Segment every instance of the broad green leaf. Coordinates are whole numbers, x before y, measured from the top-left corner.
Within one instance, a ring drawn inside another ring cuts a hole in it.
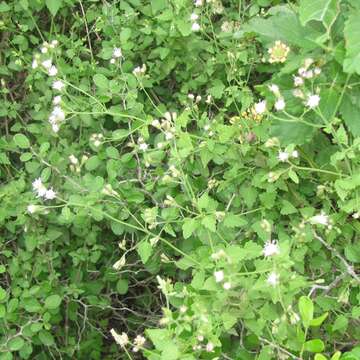
[[[5,299],[7,295],[7,292],[0,286],[0,301],[6,300]]]
[[[300,20],[304,27],[309,21],[314,20],[322,22],[328,30],[334,22],[336,18],[339,11],[339,0],[300,0],[299,14]]]
[[[310,323],[313,318],[314,306],[312,301],[309,297],[305,296],[302,296],[299,300],[298,306],[302,321],[305,327],[309,327]]]
[[[55,16],[58,11],[62,5],[62,0],[45,0],[46,5],[53,17],[54,16]]]
[[[121,279],[119,280],[118,281],[116,287],[118,293],[122,295],[126,294],[128,291],[128,280],[126,279]]]
[[[94,75],[93,80],[97,87],[98,87],[103,90],[108,88],[109,82],[107,78],[102,74],[98,74],[100,73]]]
[[[345,72],[350,73],[355,73],[360,74],[360,44],[359,40],[360,36],[360,24],[359,20],[360,16],[360,10],[356,10],[351,12],[349,17],[345,23],[344,34],[345,38],[346,56],[343,64],[343,68]]]
[[[21,349],[25,343],[24,339],[22,337],[18,336],[9,341],[8,346],[9,350],[12,351],[17,351]]]
[[[144,264],[147,262],[153,251],[153,249],[150,243],[146,241],[142,241],[139,245],[138,244],[137,251],[141,259]]]
[[[310,326],[315,327],[316,327],[320,326],[323,322],[328,317],[329,313],[327,312],[325,313],[319,317],[315,318],[310,321]]]
[[[284,11],[265,19],[256,16],[243,28],[247,32],[255,32],[268,43],[270,41],[280,40],[287,44],[299,46],[300,48],[310,50],[316,47],[315,39],[322,34],[311,29],[305,29],[300,22],[297,14],[289,11]]]
[[[14,137],[14,141],[17,146],[23,149],[29,148],[30,147],[30,143],[28,139],[25,135],[21,134],[16,134]]]
[[[339,360],[341,356],[341,352],[339,351],[336,352],[336,354],[335,352],[331,358],[331,360]]]
[[[319,339],[313,339],[315,340],[310,340],[305,343],[304,346],[305,351],[314,352],[316,353],[321,352],[323,351],[325,347],[323,341]]]
[[[327,360],[327,357],[323,356],[325,355],[320,354],[316,354],[314,358],[314,360]]]
[[[46,298],[45,303],[45,307],[48,309],[55,309],[59,307],[62,301],[60,296],[56,294],[52,295],[50,295],[50,296]]]
[[[46,346],[50,346],[54,344],[54,339],[52,335],[49,331],[43,330],[41,330],[38,335],[41,342]]]
[[[198,226],[198,224],[196,220],[192,218],[185,218],[182,227],[183,235],[185,239],[189,238],[197,228]]]

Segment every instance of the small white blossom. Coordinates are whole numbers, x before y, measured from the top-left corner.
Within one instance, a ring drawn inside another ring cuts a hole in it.
[[[269,241],[265,243],[263,250],[263,254],[266,258],[267,257],[275,255],[277,255],[281,252],[280,251],[277,241]]]
[[[355,219],[359,219],[360,217],[360,213],[358,212],[356,212],[352,214],[352,217]]]
[[[158,119],[154,119],[151,124],[153,126],[157,128],[161,127],[160,126],[160,123]]]
[[[231,287],[231,283],[230,282],[226,282],[223,284],[223,288],[226,290],[229,290]]]
[[[313,70],[309,70],[307,71],[303,74],[304,78],[309,79],[313,78],[314,77],[314,73]]]
[[[123,332],[121,335],[117,333],[114,329],[111,329],[110,332],[114,339],[116,343],[118,343],[121,347],[125,347],[128,344],[129,340],[127,334]]]
[[[312,109],[318,106],[320,101],[320,96],[316,94],[312,94],[314,95],[309,95],[307,100],[305,105],[311,109]]]
[[[111,58],[110,61],[111,64],[115,64],[116,60],[115,58]]]
[[[191,27],[191,30],[195,32],[196,32],[200,31],[201,27],[200,26],[197,22],[194,22]]]
[[[283,98],[279,98],[275,103],[275,105],[274,106],[277,111],[281,111],[285,109],[285,105],[286,105],[284,100]]]
[[[302,77],[298,76],[294,76],[294,84],[296,87],[301,86],[304,84],[304,81]]]
[[[289,153],[283,151],[279,151],[278,156],[278,160],[282,162],[286,162],[289,158]]]
[[[38,209],[38,206],[36,205],[31,204],[27,206],[27,211],[31,214],[35,213]]]
[[[199,17],[199,15],[195,13],[192,13],[190,17],[191,22],[192,21],[196,21]]]
[[[51,200],[53,199],[56,198],[56,192],[51,188],[47,190],[44,196],[46,198],[44,199]]]
[[[310,222],[313,224],[317,225],[321,225],[328,226],[330,220],[328,215],[327,215],[323,212],[321,212],[321,213],[310,218]]]
[[[59,40],[54,39],[56,40],[52,40],[50,46],[53,48],[57,46],[59,42],[57,41]]]
[[[267,283],[272,286],[276,286],[278,284],[279,280],[279,275],[277,273],[273,272],[271,272],[268,277],[267,279]]]
[[[122,57],[122,52],[121,48],[119,48],[115,47],[113,50],[113,56],[114,58],[118,58]]]
[[[140,143],[142,144],[139,144],[139,149],[142,151],[146,151],[148,148],[148,144],[144,143]]]
[[[195,7],[199,7],[203,5],[203,0],[194,0],[194,3]]]
[[[141,66],[136,67],[133,71],[133,74],[136,76],[144,75],[146,71],[146,65],[144,64],[140,67]]]
[[[58,124],[54,123],[55,124],[51,124],[52,128],[52,129],[56,134],[58,132],[60,128]]]
[[[78,160],[72,153],[69,157],[69,161],[74,165],[77,165],[78,164]]]
[[[266,100],[263,100],[259,102],[254,105],[254,109],[257,115],[258,114],[263,114],[266,110],[266,104],[267,106]]]
[[[215,281],[218,283],[223,281],[224,279],[224,273],[221,269],[220,271],[215,271],[214,273]]]
[[[211,342],[209,342],[206,346],[206,351],[209,352],[213,352],[214,348],[214,344]]]
[[[273,94],[277,95],[281,92],[279,92],[279,87],[275,84],[271,84],[270,86],[269,84],[269,89]]]
[[[298,89],[294,89],[292,92],[293,96],[299,98],[304,98],[304,94],[302,90]]]
[[[53,98],[53,103],[54,105],[58,105],[60,104],[62,99],[60,95],[58,95]]]
[[[297,150],[294,150],[291,154],[292,157],[294,158],[298,158],[299,154]]]
[[[322,70],[318,67],[315,67],[314,70],[314,74],[316,75],[320,75],[321,71]]]
[[[39,65],[37,60],[35,58],[32,62],[32,69],[36,69],[38,66]]]
[[[49,76],[56,76],[58,72],[57,68],[53,65],[49,68],[48,72]]]
[[[55,90],[61,91],[65,86],[65,85],[61,80],[57,80],[53,82],[52,87]]]
[[[46,53],[48,52],[48,48],[44,46],[45,47],[43,47],[40,49],[41,53],[45,54]]]
[[[49,58],[48,60],[44,60],[42,63],[42,66],[47,69],[49,70],[52,66],[52,62]]]

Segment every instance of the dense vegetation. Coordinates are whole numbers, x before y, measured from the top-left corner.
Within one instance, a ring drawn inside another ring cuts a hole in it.
[[[353,0],[43,0],[0,0],[0,180],[0,360],[29,359],[269,360],[273,359],[360,360],[360,173],[360,2]]]

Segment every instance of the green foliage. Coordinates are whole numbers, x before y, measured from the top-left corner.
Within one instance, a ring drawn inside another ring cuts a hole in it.
[[[134,0],[110,1],[0,0],[0,175],[1,179],[0,318],[0,359],[120,359],[183,360],[214,359],[248,360],[309,359],[360,360],[360,266],[358,235],[360,228],[360,92],[359,3],[348,0],[262,0],[250,1]]]

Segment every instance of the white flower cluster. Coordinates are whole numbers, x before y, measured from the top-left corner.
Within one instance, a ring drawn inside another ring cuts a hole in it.
[[[145,141],[143,137],[139,137],[138,139],[138,143],[139,149],[140,150],[144,152],[148,149],[148,145]]]
[[[270,85],[269,86],[269,90],[275,95],[276,99],[276,101],[274,105],[275,110],[279,111],[283,111],[285,108],[286,104],[284,99],[281,94],[278,86],[274,84]]]
[[[208,352],[213,352],[215,347],[213,343],[210,340],[204,347],[205,351]],[[203,346],[200,344],[196,344],[198,345],[194,345],[193,348],[194,351],[199,351],[203,349]],[[200,343],[204,341],[204,336],[200,334],[200,335],[197,336],[197,339]]]
[[[142,64],[141,68],[140,66],[135,67],[133,71],[133,74],[137,77],[143,76],[146,72],[146,64]]]
[[[260,115],[264,114],[267,110],[267,104],[266,100],[262,100],[260,101],[254,105],[253,109],[255,114],[258,115]]]
[[[114,47],[112,55],[112,59],[111,57],[110,62],[111,64],[115,64],[117,60],[121,59],[123,57],[121,48],[115,47]]]
[[[102,143],[103,138],[104,138],[103,134],[99,133],[97,134],[92,134],[90,137],[90,142],[92,142],[95,147],[99,147]]]
[[[151,124],[154,127],[160,130],[164,133],[166,141],[167,140],[171,140],[173,139],[176,132],[176,130],[173,123],[176,119],[177,117],[177,113],[175,112],[169,113],[171,112],[165,112],[164,117],[160,122],[158,119],[154,119]]]
[[[293,91],[294,96],[304,100],[304,105],[310,109],[314,109],[319,105],[320,101],[320,96],[316,93],[310,93],[306,90],[305,86],[306,84],[306,80],[311,79],[321,74],[321,69],[317,66],[312,58],[307,58],[304,62],[303,66],[298,69],[297,75],[294,75],[293,79],[295,88]]]
[[[267,282],[268,284],[275,287],[279,282],[279,278],[280,276],[276,272],[272,272],[268,275]]]
[[[54,40],[50,42],[52,43],[44,42],[41,48],[40,47],[41,55],[36,53],[32,62],[32,68],[35,69],[39,67],[40,64],[44,69],[45,69],[49,76],[56,76],[58,72],[57,67],[52,64],[52,60],[50,59],[45,59],[41,60],[42,56],[41,54],[43,54],[47,54],[48,53],[50,49],[54,49],[58,44],[58,40]]]
[[[56,198],[56,192],[51,188],[47,189],[42,182],[41,178],[38,178],[34,180],[32,184],[33,190],[37,193],[37,197],[41,197],[47,200],[51,200]]]
[[[59,105],[55,105],[50,115],[48,120],[52,127],[52,130],[56,133],[60,130],[60,125],[64,122],[65,118],[65,113]],[[61,99],[61,97],[55,97],[53,101],[54,105],[56,103],[60,103]]]
[[[110,332],[114,339],[116,343],[117,343],[123,348],[125,348],[130,342],[128,335],[124,332],[120,334],[117,333],[115,329],[111,328]],[[132,350],[133,352],[137,352],[142,348],[143,348],[146,342],[146,338],[141,335],[137,335],[134,339],[133,342],[133,346]]]
[[[276,242],[274,239],[273,241],[269,241],[265,243],[263,250],[263,255],[266,257],[275,256],[273,255],[277,255],[281,252],[280,251],[277,240]]]
[[[297,150],[293,150],[292,152],[282,151],[280,150],[278,153],[278,157],[277,157],[280,162],[286,162],[291,158],[298,158],[299,154]]]
[[[223,270],[218,270],[220,271],[215,271],[214,274],[215,282],[220,283],[224,281],[225,276]],[[231,283],[227,281],[223,283],[223,287],[226,291],[227,290],[231,289]]]
[[[195,32],[201,31],[200,30],[201,28],[198,22],[197,21],[199,17],[196,13],[192,13],[190,17],[190,19],[192,23],[191,30]]]
[[[327,227],[329,230],[332,229],[332,222],[329,216],[327,215],[322,211],[320,214],[313,216],[309,219],[310,223],[314,225],[321,225]]]
[[[187,97],[188,97],[189,101],[190,99],[192,103],[193,101],[195,104],[200,102],[202,98],[200,95],[195,96],[194,94],[190,93],[189,93]]]

